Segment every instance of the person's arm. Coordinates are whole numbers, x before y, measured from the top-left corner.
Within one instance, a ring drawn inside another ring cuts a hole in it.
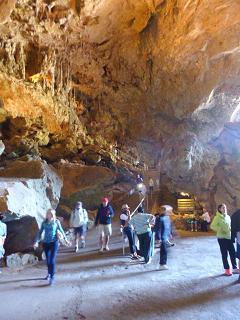
[[[88,222],[88,213],[86,209],[84,209],[84,223],[87,224]]]
[[[63,229],[59,220],[58,219],[56,220],[57,226],[57,230],[59,230],[59,231],[63,236],[64,240],[67,241],[67,238],[65,233]]]
[[[100,208],[98,208],[97,214],[95,220],[95,226],[99,225],[98,224],[98,223],[100,216]]]
[[[109,207],[110,211],[110,215],[112,219],[114,215],[114,212],[112,206]]]
[[[41,236],[44,230],[44,221],[41,225],[41,227],[37,234],[37,237],[36,237],[34,246],[37,246],[41,239]]]
[[[217,232],[219,229],[219,224],[217,216],[216,215],[213,219],[212,224],[211,222],[210,227],[213,231]]]

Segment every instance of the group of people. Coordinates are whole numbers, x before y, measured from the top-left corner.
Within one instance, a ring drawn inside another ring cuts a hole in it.
[[[170,242],[172,235],[172,226],[170,216],[173,208],[169,206],[161,206],[160,212],[154,215],[144,212],[144,208],[141,204],[137,209],[137,213],[133,215],[128,205],[124,203],[119,216],[122,234],[127,237],[129,244],[129,248],[131,255],[131,259],[149,264],[154,253],[155,245],[160,245],[160,254],[159,267],[162,271],[167,269],[168,247],[174,245]],[[240,259],[240,209],[230,217],[225,204],[220,204],[217,209],[217,212],[210,226],[211,229],[216,232],[226,276],[239,273],[240,263],[238,266],[236,258]],[[36,248],[41,240],[46,258],[48,272],[46,278],[51,286],[54,281],[54,277],[56,269],[56,258],[59,245],[59,240],[64,240],[67,245],[71,245],[62,227],[60,222],[56,217],[56,210],[49,209],[37,235],[34,247]],[[98,229],[99,237],[99,252],[109,251],[109,240],[112,233],[112,219],[114,215],[113,209],[109,202],[109,199],[105,197],[98,209],[95,220],[95,225]],[[78,252],[80,248],[84,248],[86,244],[86,237],[88,222],[88,214],[81,202],[78,201],[70,217],[70,227],[74,229],[75,241],[75,251]],[[7,235],[7,231],[6,224],[2,222],[4,216],[0,214],[0,260],[4,255],[4,249],[3,245]],[[237,250],[235,251],[234,243],[237,238]],[[228,260],[228,254],[230,257],[232,267],[231,269]]]

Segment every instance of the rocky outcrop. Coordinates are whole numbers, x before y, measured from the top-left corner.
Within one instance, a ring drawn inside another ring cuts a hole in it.
[[[46,163],[39,160],[33,160],[31,161],[15,161],[8,163],[6,167],[2,167],[0,171],[0,208],[1,212],[8,212],[8,218],[9,220],[25,216],[29,216],[34,217],[39,225],[45,217],[48,208],[56,208],[58,204],[62,186],[62,182],[53,167],[47,165]]]
[[[33,251],[33,246],[35,242],[38,230],[38,225],[35,218],[30,216],[25,216],[21,218],[7,222],[7,228],[8,234],[4,245],[5,251],[5,255],[10,255],[14,253],[21,252],[29,252]]]
[[[94,150],[96,146],[107,152],[106,161],[109,165],[112,155],[111,146],[116,144],[128,152],[136,147],[136,155],[149,164],[161,162],[161,181],[171,191],[188,190],[206,200],[208,193],[214,193],[213,185],[219,168],[224,162],[225,156],[215,143],[228,122],[239,123],[239,59],[240,3],[236,0],[149,1],[145,0],[113,1],[99,0],[73,1],[17,0],[19,1],[0,1],[0,119],[6,155],[15,153],[17,157],[27,153],[37,154],[50,161],[77,157],[89,164],[99,164],[105,158]],[[228,159],[229,163],[235,163],[235,156],[232,152]],[[217,198],[225,201],[224,187]],[[229,191],[232,197],[235,189],[230,187]]]

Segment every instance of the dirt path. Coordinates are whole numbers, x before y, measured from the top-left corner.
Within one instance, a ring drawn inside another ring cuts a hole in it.
[[[237,276],[233,276],[228,278],[221,276],[222,268],[218,246],[215,237],[185,237],[178,240],[176,247],[170,249],[169,265],[170,269],[166,271],[158,271],[159,254],[158,249],[151,265],[136,264],[130,261],[128,257],[121,257],[120,238],[117,234],[111,241],[111,253],[99,254],[96,250],[96,240],[93,232],[89,236],[88,247],[76,255],[67,248],[61,249],[58,259],[58,271],[55,285],[51,287],[47,286],[46,281],[42,280],[46,273],[45,265],[41,263],[36,266],[13,272],[5,269],[0,278],[0,320],[37,320],[64,319],[111,320],[118,319],[129,320],[133,319],[146,320],[169,319],[186,320],[195,319],[234,320],[239,318],[239,306],[240,284],[236,284]]]

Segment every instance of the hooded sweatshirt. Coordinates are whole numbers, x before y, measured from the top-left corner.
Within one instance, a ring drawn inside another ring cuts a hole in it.
[[[210,226],[211,229],[216,232],[217,238],[222,239],[231,239],[231,219],[229,215],[228,214],[224,215],[217,211],[217,212]]]

